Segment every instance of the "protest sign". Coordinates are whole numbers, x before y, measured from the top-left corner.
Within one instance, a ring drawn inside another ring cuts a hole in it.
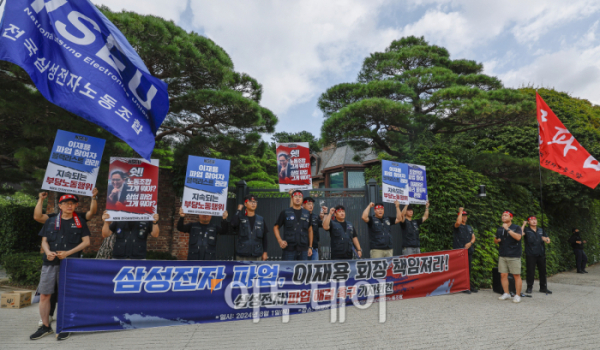
[[[426,171],[424,166],[418,165],[401,163],[382,160],[382,192],[383,202],[393,203],[397,200],[401,204],[425,204],[427,201],[427,192]]]
[[[317,261],[274,261],[254,262],[232,261],[169,261],[66,259],[61,262],[59,289],[61,300],[58,306],[57,332],[83,332],[117,330],[193,324],[292,315],[372,302],[390,301],[455,293],[470,289],[467,249],[454,250],[378,259]]]
[[[230,161],[224,160],[200,157],[189,155],[188,160],[182,206],[184,213],[217,216],[221,216],[226,209],[230,165]]]
[[[102,127],[127,143],[144,158],[149,159],[155,144],[155,134],[162,123],[169,108],[169,99],[166,82],[152,76],[137,53],[118,29],[88,0],[69,1],[63,0],[11,0],[0,2],[0,59],[11,62],[21,67],[28,73],[39,92],[50,102]]]
[[[277,168],[279,180],[279,184],[280,192],[286,192],[292,189],[307,190],[312,188],[312,181],[309,144],[305,142],[298,143],[276,143],[277,162],[278,162]]]
[[[150,162],[141,158],[125,158],[111,157],[109,171],[109,181],[107,194],[106,209],[111,218],[106,221],[153,221],[153,214],[157,213],[157,200],[158,186],[159,160],[153,158]]]
[[[92,196],[92,191],[95,185],[106,140],[74,133],[68,131],[58,130],[52,150],[41,189],[78,195]]]

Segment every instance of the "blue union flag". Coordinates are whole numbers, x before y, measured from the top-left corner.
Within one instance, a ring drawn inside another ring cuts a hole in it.
[[[51,102],[104,128],[127,143],[144,158],[149,159],[154,147],[154,138],[169,109],[167,84],[151,75],[141,59],[119,30],[88,0],[69,1],[65,0],[0,0],[0,60],[8,61],[20,66],[27,72],[42,95]]]

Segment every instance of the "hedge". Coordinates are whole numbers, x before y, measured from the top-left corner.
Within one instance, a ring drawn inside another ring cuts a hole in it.
[[[23,285],[37,285],[40,279],[41,269],[43,263],[41,254],[37,252],[33,253],[22,253],[6,254],[2,256],[1,261],[2,265],[10,278],[10,281]]]
[[[38,235],[43,225],[33,220],[34,207],[17,204],[8,202],[0,204],[0,257],[6,254],[21,252],[39,252],[41,245],[41,239]]]

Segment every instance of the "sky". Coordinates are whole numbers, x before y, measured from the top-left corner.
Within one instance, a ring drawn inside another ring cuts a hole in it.
[[[262,105],[275,113],[280,119],[275,131],[296,132],[306,130],[319,137],[323,116],[317,105],[318,97],[330,87],[340,83],[354,82],[365,58],[371,53],[384,51],[393,40],[409,35],[422,36],[430,43],[448,48],[452,59],[470,59],[484,64],[484,74],[499,77],[506,87],[530,86],[552,88],[600,105],[600,0],[517,0],[410,0],[404,1],[382,0],[304,0],[300,1],[234,0],[205,1],[201,0],[95,0],[94,4],[103,4],[115,11],[125,10],[161,16],[189,31],[194,31],[211,39],[230,55],[237,71],[247,73],[263,85]]]

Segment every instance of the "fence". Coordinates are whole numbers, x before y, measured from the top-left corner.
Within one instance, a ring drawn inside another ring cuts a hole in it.
[[[307,191],[303,191],[305,197],[310,196],[315,199],[315,213],[323,206],[331,207],[341,204],[346,208],[346,220],[355,225],[364,258],[370,258],[368,231],[367,225],[361,218],[363,212],[369,203],[381,201],[381,188],[374,179],[370,179],[364,188],[321,188]],[[268,239],[268,252],[269,260],[280,260],[282,251],[273,233],[273,227],[281,211],[289,207],[291,199],[287,193],[282,193],[277,189],[250,189],[244,181],[240,181],[235,188],[231,188],[229,192],[235,194],[228,199],[227,207],[232,216],[235,212],[238,205],[243,203],[243,197],[249,194],[256,196],[258,200],[256,213],[264,218],[269,230]],[[233,260],[235,255],[234,249],[236,236],[220,236],[217,242],[217,260]],[[320,239],[319,248],[319,255],[321,260],[330,258],[330,238],[328,232],[320,227],[319,232]],[[394,225],[391,229],[393,240],[394,255],[401,255],[401,230],[399,225]],[[396,216],[396,211],[394,205],[390,203],[384,203],[385,215],[390,216]]]

